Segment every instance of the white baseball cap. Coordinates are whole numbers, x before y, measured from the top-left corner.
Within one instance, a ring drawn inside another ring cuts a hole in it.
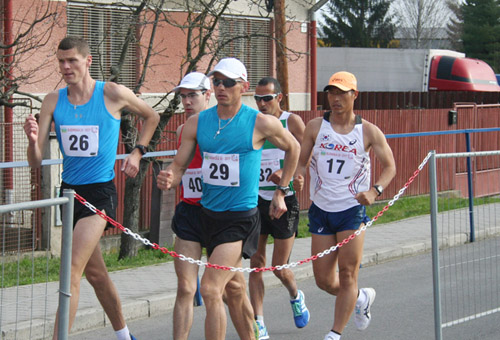
[[[208,76],[212,76],[214,73],[218,72],[229,78],[234,79],[238,79],[240,78],[247,82],[247,72],[246,68],[243,63],[239,60],[235,58],[222,58],[218,63],[212,71],[208,73]]]
[[[172,90],[178,92],[182,88],[196,90],[210,90],[210,82],[209,78],[202,73],[198,72],[192,72],[184,76],[179,85]]]

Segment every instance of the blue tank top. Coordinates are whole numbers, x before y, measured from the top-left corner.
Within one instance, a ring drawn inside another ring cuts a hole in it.
[[[258,111],[243,104],[232,121],[224,120],[219,121],[217,113],[217,106],[201,112],[198,119],[197,139],[203,159],[203,190],[201,205],[206,208],[213,211],[247,211],[257,206],[258,198],[260,167],[262,148],[255,150],[253,146],[253,134]]]
[[[57,138],[63,157],[63,167],[62,178],[64,182],[73,185],[78,185],[107,182],[115,177],[114,168],[119,137],[120,119],[116,119],[105,107],[104,96],[104,82],[96,81],[95,88],[90,100],[83,105],[74,105],[69,102],[67,95],[67,87],[59,90],[58,101],[53,116]]]

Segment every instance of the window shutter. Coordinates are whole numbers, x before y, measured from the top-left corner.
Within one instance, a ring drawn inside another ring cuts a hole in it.
[[[106,80],[110,78],[112,67],[116,67],[119,63],[122,47],[129,27],[131,22],[131,11],[119,8],[107,6],[85,6],[69,3],[67,9],[67,34],[69,35],[82,37],[88,41],[93,59],[90,71],[93,78],[100,80]],[[136,84],[136,52],[137,46],[134,32],[134,39],[129,45],[126,54],[124,63],[117,82],[133,89]]]
[[[220,23],[220,31],[219,43],[224,46],[221,53],[222,57],[235,57],[241,60],[245,64],[248,74],[248,79],[250,83],[250,89],[254,90],[259,80],[263,77],[271,75],[270,71],[271,59],[271,40],[270,19],[256,19],[228,17],[223,17]],[[229,44],[224,44],[230,40]]]

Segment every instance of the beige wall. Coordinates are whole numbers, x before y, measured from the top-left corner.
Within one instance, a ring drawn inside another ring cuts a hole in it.
[[[57,24],[45,46],[41,47],[33,54],[21,60],[18,66],[18,72],[34,71],[27,82],[21,85],[20,90],[27,93],[43,94],[65,86],[60,77],[55,52],[57,44],[66,34],[66,1],[15,0],[14,5],[14,17],[18,20],[24,18],[26,22],[30,22],[35,15],[37,9],[52,6],[58,13]],[[307,11],[312,1],[287,0],[286,12],[289,22],[287,26],[287,43],[290,49],[297,53],[290,53],[290,59],[288,63],[289,73],[289,83],[291,108],[295,110],[307,109],[309,105],[309,80],[308,33],[302,31],[307,18]],[[181,75],[186,72],[179,67],[186,49],[186,36],[181,30],[170,25],[165,24],[157,30],[155,42],[155,51],[162,51],[153,57],[150,62],[151,67],[148,71],[145,84],[140,91],[144,94],[160,94],[170,91],[180,81]],[[249,5],[251,1],[232,1],[230,8],[230,13],[247,17],[255,17],[268,16],[267,11],[260,9],[255,5]],[[179,11],[169,11],[169,15],[181,23],[186,14]],[[142,46],[147,46],[149,34],[147,30],[143,35]],[[139,52],[141,63],[145,55],[145,49]],[[202,63],[199,71],[206,72],[206,65]],[[16,29],[23,29],[18,24]],[[277,64],[274,60],[272,68]],[[276,76],[275,70],[272,75]],[[101,2],[112,2],[105,0]]]

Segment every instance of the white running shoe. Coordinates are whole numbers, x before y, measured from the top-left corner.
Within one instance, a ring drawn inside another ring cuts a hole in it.
[[[358,330],[365,330],[369,325],[371,320],[371,316],[370,309],[376,297],[376,291],[372,288],[362,288],[361,291],[367,296],[365,303],[362,305],[355,305],[355,314],[354,321],[355,325]]]
[[[334,337],[334,335],[332,335],[332,332],[330,332],[325,336],[324,340],[336,340],[341,338],[339,337]]]
[[[259,335],[258,340],[266,340],[270,338],[268,334],[266,326],[262,323],[257,320],[256,321],[256,325],[257,323]]]

